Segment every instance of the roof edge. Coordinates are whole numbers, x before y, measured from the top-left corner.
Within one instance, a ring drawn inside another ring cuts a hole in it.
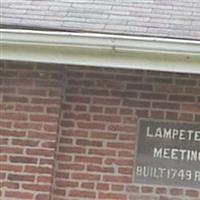
[[[1,49],[3,50],[0,56],[0,59],[39,62],[54,63],[63,64],[82,65],[102,67],[106,67],[140,69],[162,71],[200,74],[200,41],[147,37],[125,36],[101,34],[89,33],[60,32],[58,31],[40,31],[11,29],[0,29],[1,37]]]

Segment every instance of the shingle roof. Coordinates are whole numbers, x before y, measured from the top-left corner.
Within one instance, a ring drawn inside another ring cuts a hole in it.
[[[138,35],[154,36],[178,38],[193,39],[200,39],[200,0],[1,0],[1,24],[10,27],[28,27],[33,29],[37,28],[44,29],[56,29],[60,30],[73,31],[96,32],[117,34]]]

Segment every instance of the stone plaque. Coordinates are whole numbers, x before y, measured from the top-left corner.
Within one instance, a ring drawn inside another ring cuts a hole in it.
[[[146,120],[142,119],[139,123],[139,128],[136,155],[136,163],[134,177],[135,183],[175,186],[196,188],[200,189],[200,124],[190,123],[168,122],[159,122],[151,120]]]

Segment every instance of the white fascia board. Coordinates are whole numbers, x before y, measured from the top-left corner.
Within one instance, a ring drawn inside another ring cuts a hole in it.
[[[120,36],[103,34],[81,33],[64,32],[44,31],[15,30],[1,29],[1,50],[0,59],[8,60],[25,61],[52,63],[76,65],[81,65],[103,67],[124,68],[152,70],[172,72],[191,73],[200,74],[200,41],[168,39],[145,37]]]

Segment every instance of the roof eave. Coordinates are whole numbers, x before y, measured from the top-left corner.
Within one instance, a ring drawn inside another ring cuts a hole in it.
[[[200,74],[200,42],[198,41],[183,40],[145,37],[123,36],[110,35],[90,33],[57,32],[53,31],[12,30],[6,29],[1,29],[1,47],[3,50],[0,56],[1,59],[10,60],[54,63],[76,65],[81,65],[103,67],[126,68],[151,70],[172,72],[191,73]]]

